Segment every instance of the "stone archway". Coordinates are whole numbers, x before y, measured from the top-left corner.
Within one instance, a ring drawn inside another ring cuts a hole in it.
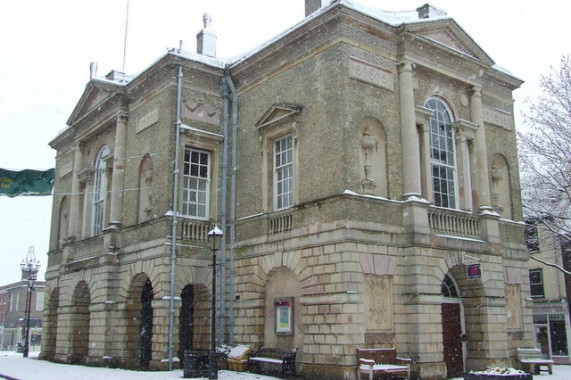
[[[179,344],[178,355],[182,365],[184,361],[184,351],[188,349],[208,349],[210,341],[210,295],[208,290],[204,284],[188,284],[183,289],[181,293],[181,306],[179,316]]]
[[[301,286],[297,277],[293,271],[286,267],[280,267],[272,270],[269,274],[266,286],[265,303],[265,312],[264,345],[273,347],[292,348],[303,346],[303,313],[300,299],[302,294]],[[286,325],[287,312],[289,308],[289,331]],[[283,318],[280,319],[280,313]]]
[[[461,377],[465,370],[465,336],[464,311],[459,289],[457,283],[450,274],[446,274],[441,285],[441,291],[443,298],[443,302],[441,305],[442,327],[443,360],[446,364],[448,378]]]
[[[128,294],[127,305],[125,310],[126,330],[125,358],[127,368],[148,369],[152,358],[153,318],[153,312],[152,303],[154,296],[152,283],[149,277],[144,273],[140,273],[133,278]]]
[[[46,316],[42,326],[42,351],[40,355],[42,359],[52,360],[56,353],[57,337],[58,312],[60,297],[60,289],[56,288],[51,293],[47,307]]]
[[[90,308],[91,299],[88,284],[84,281],[80,281],[74,289],[72,301],[72,315],[71,319],[72,323],[71,334],[71,353],[69,361],[72,363],[84,363],[89,352]]]
[[[153,309],[152,305],[153,295],[153,288],[150,279],[146,279],[140,299],[141,303],[139,338],[139,360],[140,368],[144,369],[148,369],[152,356],[153,319]]]

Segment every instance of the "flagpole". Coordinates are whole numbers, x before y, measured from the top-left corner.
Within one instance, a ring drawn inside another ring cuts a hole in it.
[[[123,64],[122,71],[125,75],[126,65],[127,43],[128,37],[128,31],[129,11],[129,6],[130,0],[127,0],[126,5],[126,15],[124,43]]]

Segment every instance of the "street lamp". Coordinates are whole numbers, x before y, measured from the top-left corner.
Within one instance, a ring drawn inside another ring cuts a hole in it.
[[[207,233],[209,242],[211,243],[212,257],[212,286],[211,309],[211,347],[209,357],[209,379],[218,379],[218,373],[216,353],[216,251],[220,248],[220,243],[223,237],[223,231],[221,230],[215,225],[213,229]]]
[[[34,284],[37,278],[37,274],[40,268],[40,262],[36,258],[34,251],[34,247],[30,246],[27,254],[20,264],[20,266],[22,273],[22,279],[26,279],[27,283],[27,293],[25,315],[25,329],[24,334],[23,357],[28,357],[29,347],[29,338],[31,306],[32,294],[34,290]]]

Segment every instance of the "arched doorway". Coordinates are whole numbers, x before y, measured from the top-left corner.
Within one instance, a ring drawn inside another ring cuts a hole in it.
[[[148,369],[152,356],[153,315],[152,301],[154,297],[152,282],[145,273],[139,273],[132,280],[128,294],[125,312],[126,331],[125,338],[125,353],[126,367],[136,369]]]
[[[43,346],[41,355],[42,359],[52,359],[56,353],[57,335],[57,326],[60,292],[59,288],[55,288],[52,292],[49,298],[47,309],[46,317],[43,323]]]
[[[458,287],[452,276],[446,274],[441,285],[441,292],[443,296],[443,302],[441,306],[442,324],[443,354],[443,359],[447,367],[447,377],[461,377],[465,370],[465,331],[463,306]]]
[[[146,279],[140,299],[141,303],[139,339],[139,354],[140,368],[144,369],[148,369],[152,356],[153,317],[153,310],[152,306],[153,294],[153,288],[150,279]]]
[[[193,285],[188,285],[181,291],[181,300],[182,302],[179,317],[179,349],[178,356],[182,364],[184,364],[184,351],[190,349],[194,348],[194,323],[195,301],[195,293]]]
[[[77,285],[74,291],[72,301],[72,321],[71,352],[70,361],[73,363],[77,363],[84,362],[89,352],[89,340],[90,318],[90,295],[88,285],[85,281],[81,281]]]

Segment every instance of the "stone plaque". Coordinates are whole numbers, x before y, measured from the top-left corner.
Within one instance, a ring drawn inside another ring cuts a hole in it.
[[[393,328],[393,302],[392,277],[388,276],[365,276],[365,287],[364,291],[365,311],[365,326],[366,330],[371,331],[387,330],[391,331]]]
[[[159,121],[159,110],[160,109],[156,108],[139,118],[136,125],[136,134],[156,123]]]
[[[376,86],[392,91],[394,91],[394,79],[393,74],[369,63],[353,57],[350,60],[349,73],[351,77]]]
[[[521,330],[522,327],[521,322],[521,301],[519,287],[518,285],[506,285],[505,290],[507,303],[506,307],[507,329],[510,330]]]
[[[488,107],[484,107],[484,121],[490,124],[496,125],[504,128],[510,130],[512,129],[512,119],[510,113],[499,109]]]

